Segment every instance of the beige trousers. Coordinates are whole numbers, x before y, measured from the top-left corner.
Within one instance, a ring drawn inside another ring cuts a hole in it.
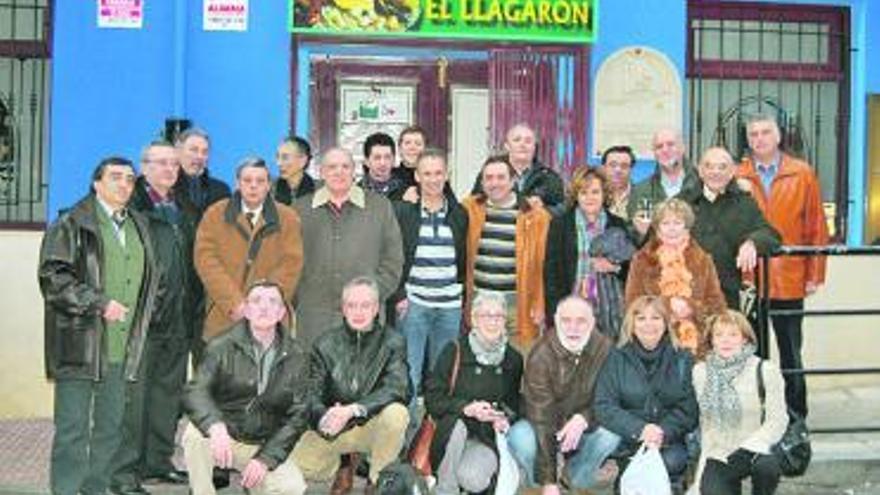
[[[331,479],[339,468],[340,455],[355,452],[370,453],[370,468],[369,479],[373,484],[377,481],[379,473],[383,468],[396,460],[403,444],[405,432],[409,421],[409,415],[405,405],[393,402],[362,426],[357,426],[343,433],[332,440],[328,440],[311,430],[305,433],[295,447],[291,456],[296,464],[308,479],[325,480]]]
[[[216,491],[213,485],[212,478],[214,462],[209,439],[203,435],[193,424],[189,422],[184,432],[182,439],[185,460],[189,475],[190,488],[193,495],[215,495]],[[248,491],[252,495],[300,495],[304,493],[307,486],[302,474],[293,461],[293,456],[289,456],[285,461],[267,473],[262,483]],[[242,471],[258,450],[260,446],[241,443],[233,440],[232,444],[233,458],[233,469]]]

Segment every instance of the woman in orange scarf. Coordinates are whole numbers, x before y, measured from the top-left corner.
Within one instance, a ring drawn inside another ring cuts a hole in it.
[[[703,325],[706,318],[725,309],[725,301],[712,258],[690,238],[690,229],[694,221],[694,214],[687,202],[674,198],[661,204],[655,211],[651,226],[653,231],[648,241],[632,260],[624,297],[628,305],[639,296],[646,295],[662,296],[672,317],[672,324],[681,345],[696,354],[700,353],[699,345],[702,341]]]

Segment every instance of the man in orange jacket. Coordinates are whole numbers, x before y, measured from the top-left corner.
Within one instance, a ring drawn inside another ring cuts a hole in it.
[[[737,172],[741,185],[748,187],[765,216],[781,235],[784,245],[824,245],[828,243],[828,234],[817,176],[808,163],[780,151],[781,132],[775,120],[767,116],[755,116],[747,124],[747,137],[751,152],[742,162]],[[803,309],[804,298],[816,292],[825,281],[825,257],[785,257],[772,258],[770,266],[770,309]],[[801,351],[802,343],[802,316],[772,316],[782,369],[802,369]],[[803,417],[807,415],[806,386],[803,375],[785,375],[787,404]]]

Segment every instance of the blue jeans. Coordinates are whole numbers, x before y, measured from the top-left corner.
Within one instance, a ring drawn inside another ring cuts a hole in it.
[[[410,377],[414,390],[414,397],[418,393],[422,378],[427,350],[428,367],[427,371],[431,372],[435,363],[444,347],[459,335],[461,319],[461,311],[460,307],[452,308],[433,308],[424,306],[410,300],[406,311],[400,323],[400,329],[406,339],[407,349],[407,357],[410,373]]]
[[[587,489],[593,487],[596,483],[595,475],[606,459],[617,447],[621,440],[619,436],[601,427],[600,427],[591,432],[583,434],[575,452],[567,458],[566,466],[573,488],[580,489]],[[538,447],[536,435],[532,425],[526,420],[520,420],[512,426],[508,433],[508,441],[512,454],[526,474],[525,485],[531,487],[535,487],[535,464]]]

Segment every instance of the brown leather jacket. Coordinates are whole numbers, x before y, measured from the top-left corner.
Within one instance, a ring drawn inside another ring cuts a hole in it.
[[[784,245],[826,245],[830,241],[825,219],[819,185],[816,175],[807,163],[786,154],[782,154],[781,163],[771,185],[769,198],[765,191],[755,165],[750,158],[744,159],[737,171],[737,176],[746,181],[750,186],[750,191],[764,215],[775,229],[779,231]],[[785,256],[773,258],[770,265],[770,297],[776,299],[802,299],[806,296],[805,285],[809,282],[819,285],[825,281],[826,260],[824,256],[804,257]]]
[[[535,322],[536,317],[544,318],[545,297],[543,279],[547,235],[551,219],[550,213],[544,208],[533,208],[521,200],[521,211],[516,222],[516,289],[517,330],[511,340],[527,348],[541,333],[541,329]],[[468,214],[468,223],[465,296],[464,316],[469,319],[470,311],[470,303],[474,297],[474,269],[481,236],[486,217],[485,200],[478,196],[470,196],[463,201],[462,206]]]
[[[554,434],[576,413],[582,414],[588,423],[588,430],[594,430],[596,426],[592,409],[595,386],[600,371],[612,346],[612,341],[595,329],[581,354],[574,354],[563,347],[555,332],[548,332],[534,347],[528,357],[524,378],[526,417],[533,427],[538,442],[538,453],[536,461],[536,480],[540,485],[557,482],[556,458],[558,445]]]

